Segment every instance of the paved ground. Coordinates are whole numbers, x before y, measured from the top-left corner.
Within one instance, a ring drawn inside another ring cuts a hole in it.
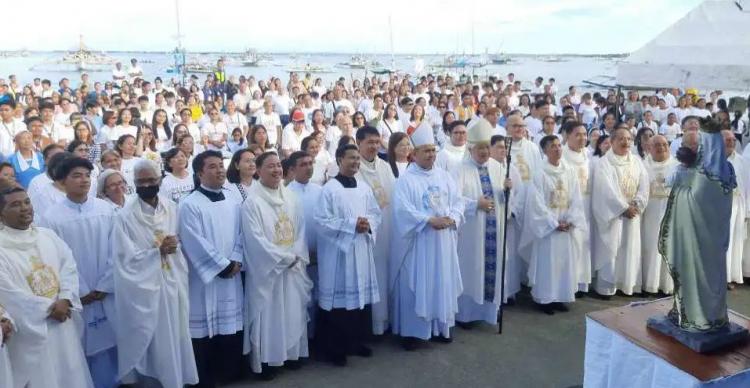
[[[638,298],[614,297],[609,302],[585,297],[571,305],[571,311],[549,317],[534,309],[529,294],[522,294],[517,305],[506,308],[504,334],[499,336],[493,327],[485,325],[469,331],[458,328],[453,329],[454,342],[450,344],[429,343],[425,348],[412,352],[404,352],[393,337],[389,337],[373,345],[374,357],[367,359],[352,357],[347,367],[340,368],[318,360],[308,360],[301,370],[293,371],[283,370],[271,384],[251,379],[231,387],[261,387],[266,386],[289,387],[363,388],[368,387],[460,387],[464,388],[483,387],[519,387],[528,388],[581,386],[583,379],[583,363],[585,334],[584,317],[587,312],[628,304]],[[730,308],[750,317],[750,286],[744,285],[730,292]]]

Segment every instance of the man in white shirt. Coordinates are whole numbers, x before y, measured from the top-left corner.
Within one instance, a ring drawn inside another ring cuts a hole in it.
[[[133,58],[131,60],[131,65],[129,69],[128,70],[128,76],[130,77],[131,83],[136,79],[134,78],[142,78],[143,76],[143,72],[142,67],[138,66],[137,59]]]
[[[667,120],[660,126],[658,131],[660,135],[663,135],[666,139],[670,143],[675,140],[678,136],[682,134],[681,126],[677,121],[677,117],[675,113],[671,112],[667,116]]]
[[[249,89],[247,83],[244,78],[245,77],[241,75],[238,92],[234,95],[232,99],[238,111],[242,113],[247,113],[248,105],[252,98],[252,93]]]
[[[116,85],[121,86],[123,81],[126,79],[127,74],[123,68],[122,67],[122,63],[118,61],[118,62],[115,63],[115,67],[112,71],[112,77],[113,81]]]
[[[281,152],[282,158],[286,158],[294,152],[300,150],[302,140],[311,134],[311,131],[305,126],[305,114],[300,110],[298,109],[293,112],[292,121],[293,125],[284,129],[282,135]]]
[[[7,99],[0,101],[0,155],[1,155],[7,158],[15,152],[14,137],[19,133],[26,130],[26,125],[14,118],[14,112],[16,105],[12,99]]]
[[[280,143],[280,139],[282,131],[282,125],[279,114],[273,111],[273,103],[268,99],[266,99],[263,104],[263,112],[258,114],[257,117],[256,123],[264,126],[268,136],[268,140],[271,146],[274,146]]]
[[[528,133],[531,138],[536,138],[543,131],[543,126],[542,119],[549,113],[548,109],[549,109],[548,105],[544,100],[539,100],[534,104],[534,108],[531,112],[531,114],[523,119],[527,127]]]

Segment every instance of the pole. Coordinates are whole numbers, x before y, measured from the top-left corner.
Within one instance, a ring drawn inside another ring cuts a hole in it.
[[[502,334],[503,326],[503,313],[504,309],[503,305],[506,268],[507,245],[508,229],[508,221],[510,188],[504,188],[504,203],[503,222],[504,226],[503,235],[502,260],[501,265],[501,275],[500,306],[498,317],[498,334]],[[510,178],[509,177],[511,165],[511,160],[512,138],[508,138],[507,144],[506,169],[506,179]]]

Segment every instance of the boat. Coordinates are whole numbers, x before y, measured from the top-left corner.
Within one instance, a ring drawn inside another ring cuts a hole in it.
[[[293,73],[312,73],[317,74],[332,73],[336,72],[332,69],[321,66],[308,63],[303,66],[295,65],[290,66],[285,69],[286,72]]]
[[[271,55],[258,53],[256,49],[248,49],[237,59],[241,64],[242,66],[249,67],[258,67],[270,62],[273,59]]]
[[[429,67],[436,68],[464,68],[470,65],[469,59],[465,56],[451,55],[447,55],[441,62],[433,63]]]
[[[606,75],[598,75],[582,81],[582,83],[586,86],[601,88],[607,89],[616,87],[616,79],[614,76]]]
[[[353,55],[348,62],[343,62],[336,65],[339,67],[354,69],[364,69],[369,67],[370,62],[364,56],[358,55]]]
[[[495,54],[490,56],[490,60],[492,64],[500,65],[507,64],[511,62],[511,58],[509,56],[499,53],[501,54]]]
[[[541,61],[551,63],[567,62],[569,60],[558,56],[546,56],[548,57],[544,57],[540,58]]]
[[[83,35],[79,35],[79,45],[76,51],[71,51],[67,53],[61,58],[57,60],[36,65],[30,69],[33,70],[44,65],[61,65],[74,66],[77,71],[108,71],[118,60],[103,53],[92,52],[83,42]]]

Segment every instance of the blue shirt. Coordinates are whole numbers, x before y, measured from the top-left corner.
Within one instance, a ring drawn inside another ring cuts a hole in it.
[[[12,165],[15,173],[16,181],[25,189],[27,189],[32,179],[36,176],[43,173],[45,168],[44,162],[42,154],[34,151],[33,158],[38,159],[39,169],[32,167],[32,160],[26,160],[27,170],[22,170],[20,165],[21,155],[18,151],[8,158],[7,162]]]

